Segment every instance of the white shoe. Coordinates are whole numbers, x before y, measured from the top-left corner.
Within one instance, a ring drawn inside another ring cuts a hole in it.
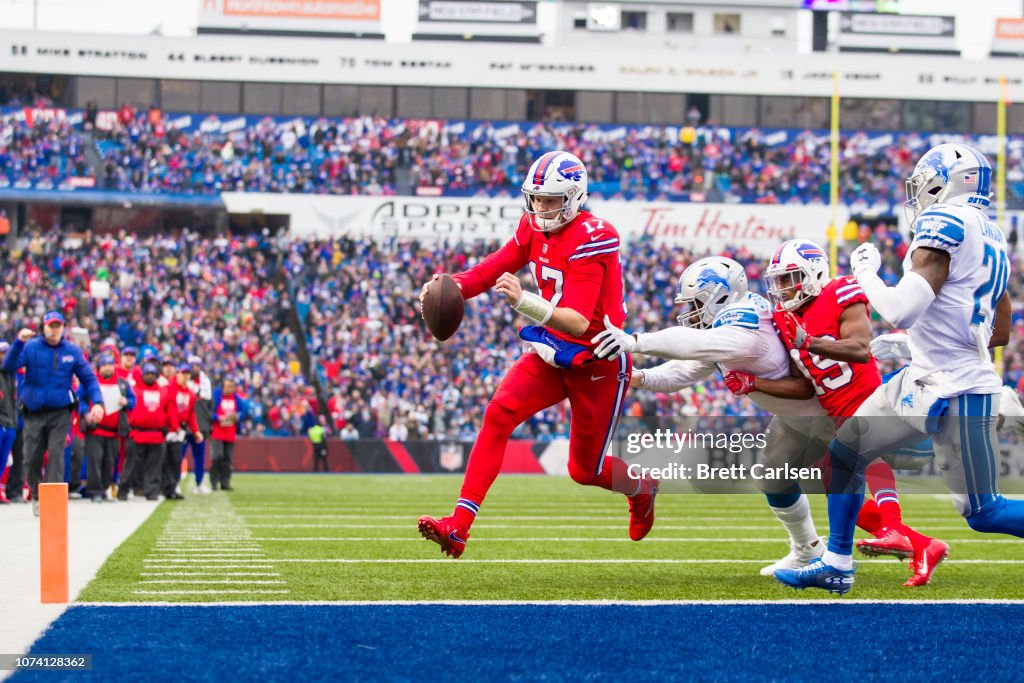
[[[181,488],[180,483],[176,485],[175,489],[175,493],[178,495],[182,495],[182,491]]]
[[[40,513],[39,512],[39,504],[37,500],[33,499],[32,502],[32,512],[35,517],[39,517]]]
[[[211,494],[212,491],[207,484],[203,481],[196,489],[196,493],[203,495]]]
[[[804,545],[793,545],[790,552],[785,557],[774,563],[763,568],[758,572],[762,576],[773,576],[775,571],[779,569],[799,569],[809,564],[813,559],[822,557],[827,547],[824,539],[818,539],[810,544]]]

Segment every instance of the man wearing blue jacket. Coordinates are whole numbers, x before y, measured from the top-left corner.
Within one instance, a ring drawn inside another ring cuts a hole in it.
[[[64,338],[64,318],[58,311],[50,311],[43,317],[44,337],[33,339],[35,333],[28,329],[21,330],[3,362],[2,370],[12,373],[24,366],[26,372],[24,384],[19,397],[24,409],[24,438],[25,458],[33,504],[33,513],[38,516],[38,487],[43,478],[44,453],[50,453],[45,475],[45,482],[63,482],[63,451],[71,426],[71,412],[76,401],[72,386],[72,376],[77,376],[90,407],[85,419],[93,425],[103,418],[103,397],[95,374],[78,347]]]

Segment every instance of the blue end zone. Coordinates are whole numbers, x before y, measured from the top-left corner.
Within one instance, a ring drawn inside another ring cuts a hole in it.
[[[825,678],[831,680],[907,678],[919,674],[929,679],[1010,680],[1020,676],[1019,634],[1024,633],[1024,605],[899,604],[767,605],[571,606],[473,606],[411,605],[387,606],[71,607],[32,648],[32,654],[93,653],[92,672],[17,672],[11,681],[32,681],[251,680],[532,680],[542,677],[558,680],[744,680]]]

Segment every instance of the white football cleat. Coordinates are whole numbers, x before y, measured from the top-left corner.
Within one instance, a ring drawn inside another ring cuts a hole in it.
[[[207,484],[203,482],[195,489],[196,493],[202,495],[211,494],[212,491]]]
[[[799,569],[807,565],[814,559],[822,557],[827,547],[826,542],[820,538],[810,544],[804,545],[792,545],[790,551],[785,557],[774,563],[763,568],[758,572],[762,576],[772,577],[777,569]]]

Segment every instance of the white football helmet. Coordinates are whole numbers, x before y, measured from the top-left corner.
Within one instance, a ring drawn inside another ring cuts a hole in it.
[[[764,277],[770,298],[787,310],[797,310],[810,300],[818,296],[829,280],[829,263],[827,254],[823,248],[816,243],[806,240],[795,239],[785,242],[776,249],[764,273]]]
[[[723,257],[706,257],[695,262],[685,269],[679,280],[675,303],[684,307],[677,319],[679,325],[701,329],[710,329],[715,318],[722,308],[741,299],[748,293],[748,283],[744,268],[736,261]]]
[[[563,227],[576,217],[587,199],[587,171],[582,161],[572,154],[564,151],[552,151],[543,155],[533,163],[522,185],[526,203],[526,213],[531,216],[534,229],[544,232],[553,232]],[[554,218],[543,218],[540,212],[534,210],[533,197],[542,195],[562,197],[562,206]]]
[[[906,181],[906,200],[905,206],[908,222],[912,223],[920,213],[932,205],[940,203],[969,205],[984,209],[990,205],[992,172],[991,164],[983,154],[971,146],[959,143],[945,143],[932,148],[921,157],[914,169],[913,173]]]

